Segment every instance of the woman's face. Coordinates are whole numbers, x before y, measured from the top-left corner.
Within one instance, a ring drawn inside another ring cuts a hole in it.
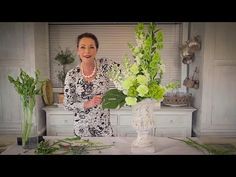
[[[79,56],[83,63],[84,62],[90,62],[94,60],[97,52],[97,47],[96,49],[95,41],[93,39],[85,37],[86,38],[82,38],[79,42],[78,48],[77,51]]]

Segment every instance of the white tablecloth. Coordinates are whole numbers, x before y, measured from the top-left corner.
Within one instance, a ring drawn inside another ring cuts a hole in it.
[[[204,153],[192,147],[181,141],[176,140],[166,137],[154,137],[155,152],[153,153],[147,153],[145,152],[139,154],[143,155],[203,155]],[[131,151],[131,144],[135,138],[136,137],[91,137],[87,138],[88,137],[82,139],[88,139],[92,141],[101,142],[104,144],[109,145],[114,144],[110,148],[104,149],[100,151],[96,150],[90,152],[89,154],[94,155],[134,155]],[[34,149],[30,150],[26,150],[22,148],[22,147],[15,144],[14,144],[10,146],[0,155],[29,155],[34,154]],[[49,140],[54,140],[66,138],[67,137],[51,136],[53,137],[47,136],[45,136],[44,139]],[[191,138],[196,140],[198,139],[196,138]],[[183,138],[177,138],[180,139],[185,139]]]

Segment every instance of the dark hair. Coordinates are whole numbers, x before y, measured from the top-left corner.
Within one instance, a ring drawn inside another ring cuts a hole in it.
[[[97,50],[99,47],[99,43],[97,38],[94,34],[90,33],[84,33],[80,35],[77,37],[77,48],[79,45],[79,43],[82,38],[90,38],[94,40]]]

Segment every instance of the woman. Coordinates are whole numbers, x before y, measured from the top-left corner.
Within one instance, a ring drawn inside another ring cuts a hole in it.
[[[109,110],[103,110],[101,106],[102,99],[102,95],[108,90],[109,86],[109,79],[106,75],[106,73],[109,69],[111,65],[109,64],[107,59],[96,59],[96,56],[99,45],[98,41],[95,35],[91,33],[85,33],[78,36],[77,41],[77,53],[80,59],[81,64],[75,68],[70,70],[67,74],[65,79],[64,92],[64,105],[67,110],[74,111],[74,134],[81,137],[98,136],[113,136],[113,132],[110,121],[110,114]]]

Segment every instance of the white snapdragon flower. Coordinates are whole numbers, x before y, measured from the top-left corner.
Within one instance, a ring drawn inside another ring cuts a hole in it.
[[[162,64],[161,63],[160,68],[164,73],[165,71],[165,66],[166,65]]]
[[[136,46],[133,50],[133,54],[136,55],[138,54],[140,50],[138,49],[140,48]]]
[[[141,63],[141,58],[137,55],[135,58],[135,60],[137,64],[138,67]]]
[[[121,91],[122,90],[122,86],[121,86],[120,82],[115,81],[113,82],[116,88]]]
[[[132,74],[136,75],[139,71],[139,69],[137,63],[135,63],[131,66],[130,70]]]
[[[135,59],[137,63],[138,67],[141,63],[141,60],[143,56],[143,54],[142,53],[138,53],[138,55],[136,55]]]
[[[138,38],[136,38],[137,47],[140,48],[141,48],[143,44],[143,40]]]
[[[143,69],[143,74],[145,75],[149,82],[150,80],[150,76],[149,72],[145,69],[144,71]]]

